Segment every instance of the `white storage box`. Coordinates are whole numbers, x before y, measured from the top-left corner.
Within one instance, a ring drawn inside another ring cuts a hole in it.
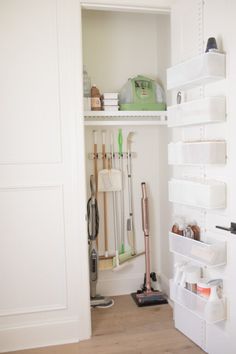
[[[207,84],[225,78],[225,55],[221,53],[208,52],[172,67],[167,70],[167,90],[178,89],[190,89],[198,86]]]
[[[201,99],[175,105],[168,107],[168,127],[175,127],[189,125],[193,125],[205,123],[212,123],[225,121],[226,117],[226,112],[225,97],[208,97]]]
[[[172,179],[169,183],[169,201],[171,202],[183,204],[192,206],[197,207],[209,209],[221,208],[225,208],[226,204],[226,187],[225,183],[212,180],[196,179]]]
[[[209,243],[205,243],[198,241],[170,232],[169,235],[169,243],[170,251],[176,254],[179,254],[192,260],[198,262],[203,265],[210,266],[218,266],[226,264],[226,242],[224,241],[209,241]]]
[[[174,315],[175,327],[194,342],[195,343],[204,350],[206,349],[206,322],[189,310],[181,305],[177,303],[175,303],[174,308]],[[191,327],[190,325],[191,322]]]
[[[204,320],[206,319],[205,314],[205,307],[207,303],[208,299],[207,299],[196,294],[175,283],[173,280],[170,280],[170,296],[171,300],[187,309],[193,313],[200,318]],[[225,312],[220,319],[214,322],[207,322],[210,323],[216,323],[222,321],[226,319],[226,310]]]
[[[225,141],[200,141],[198,142],[185,143],[181,142],[175,143],[170,143],[168,146],[168,163],[172,165],[183,164],[183,165],[210,164],[226,164],[226,145]]]

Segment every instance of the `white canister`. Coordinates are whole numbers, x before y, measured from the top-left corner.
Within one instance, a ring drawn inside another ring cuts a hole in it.
[[[209,279],[202,278],[198,283],[197,281],[197,293],[198,295],[203,297],[205,298],[209,298],[211,293],[211,286],[212,285],[208,284]]]
[[[184,267],[181,281],[181,285],[187,288],[187,289],[196,293],[197,291],[197,284],[199,281],[201,277],[201,267],[190,265],[192,266],[188,266]]]

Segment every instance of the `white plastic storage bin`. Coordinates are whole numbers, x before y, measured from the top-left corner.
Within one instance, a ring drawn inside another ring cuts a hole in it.
[[[169,183],[169,201],[171,202],[183,204],[192,206],[197,207],[209,209],[221,208],[225,208],[226,204],[226,187],[225,183],[212,180],[196,179],[172,179]]]
[[[226,241],[217,241],[209,240],[209,243],[206,243],[195,240],[170,232],[169,235],[169,243],[170,251],[176,254],[178,254],[188,258],[201,264],[207,266],[218,266],[226,264]]]
[[[194,342],[195,343],[204,350],[206,350],[206,322],[197,316],[192,312],[177,303],[175,303],[174,308],[174,319],[175,327]]]
[[[177,284],[171,278],[170,283],[170,296],[171,300],[187,309],[192,312],[202,320],[206,320],[205,309],[206,305],[209,300],[194,293]],[[217,319],[217,321],[207,323],[216,323],[222,321],[226,319],[226,310],[225,308],[225,312],[221,314],[223,315]]]
[[[168,69],[167,70],[167,90],[178,89],[190,89],[198,86],[207,84],[225,78],[225,55],[221,53],[208,52],[193,58]]]
[[[185,126],[190,125],[194,125],[206,123],[213,123],[225,121],[226,117],[226,112],[225,97],[207,97],[205,98],[175,105],[168,107],[168,126],[171,127]]]
[[[170,143],[168,146],[168,163],[172,165],[176,165],[180,164],[187,165],[212,164],[226,164],[226,141],[199,141],[197,142],[185,143],[181,142],[175,143]]]

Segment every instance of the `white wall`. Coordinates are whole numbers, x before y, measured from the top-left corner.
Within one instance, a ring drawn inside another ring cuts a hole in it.
[[[128,78],[133,77],[139,74],[156,79],[165,85],[165,70],[168,64],[169,51],[169,18],[166,14],[165,16],[113,12],[109,11],[89,11],[85,10],[82,12],[83,30],[83,60],[92,81],[103,92],[119,92],[122,86],[126,83]]]

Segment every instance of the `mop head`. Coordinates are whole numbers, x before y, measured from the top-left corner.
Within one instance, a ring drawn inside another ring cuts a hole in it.
[[[147,306],[151,306],[158,305],[167,304],[168,302],[165,295],[161,292],[156,290],[151,290],[153,291],[147,292],[137,291],[136,293],[132,293],[131,295],[137,306],[142,307]]]

